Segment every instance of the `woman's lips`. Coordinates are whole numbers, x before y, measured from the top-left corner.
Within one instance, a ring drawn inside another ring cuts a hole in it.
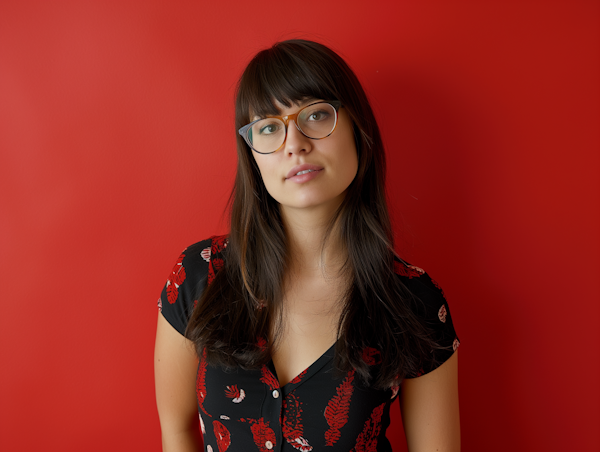
[[[291,180],[297,182],[309,180],[316,176],[324,168],[317,165],[307,164],[302,164],[294,167],[287,173],[286,180]]]
[[[319,175],[322,171],[323,170],[305,170],[300,172],[300,174],[293,175],[293,176],[286,179],[287,181],[291,181],[297,183],[303,183],[313,179]]]

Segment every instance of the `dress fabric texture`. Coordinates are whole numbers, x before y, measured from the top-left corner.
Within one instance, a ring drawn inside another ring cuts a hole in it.
[[[343,375],[334,371],[335,346],[334,345],[310,366],[281,388],[272,361],[256,370],[228,369],[209,365],[200,357],[196,383],[199,417],[205,448],[208,452],[295,451],[369,452],[392,451],[391,445],[384,434],[390,422],[390,405],[398,396],[399,386],[383,390],[376,390],[362,385],[353,370]],[[227,242],[227,236],[216,236],[186,248],[177,260],[158,301],[158,306],[166,320],[183,335],[192,311],[206,285],[211,283],[223,263]],[[422,269],[396,261],[395,271],[407,288],[423,302],[421,317],[441,349],[431,350],[434,357],[430,366],[421,370],[415,377],[431,371],[449,358],[459,345],[448,306],[441,289]],[[376,374],[381,351],[368,347],[363,352],[363,358]]]

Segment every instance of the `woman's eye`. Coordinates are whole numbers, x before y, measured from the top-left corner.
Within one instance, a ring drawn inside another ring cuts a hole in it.
[[[307,118],[307,121],[321,121],[325,119],[329,116],[329,113],[324,111],[314,111],[309,114]]]
[[[260,128],[259,133],[262,135],[266,135],[276,133],[278,129],[278,125],[276,124],[268,124]]]

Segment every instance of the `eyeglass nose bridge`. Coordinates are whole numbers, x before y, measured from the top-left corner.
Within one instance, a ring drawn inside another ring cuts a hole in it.
[[[301,129],[298,124],[298,117],[301,112],[301,111],[296,113],[281,117],[280,119],[284,122],[286,135],[285,134],[284,144],[287,139],[287,134],[289,125],[289,121],[293,120],[296,127],[299,132],[306,136],[306,135]]]

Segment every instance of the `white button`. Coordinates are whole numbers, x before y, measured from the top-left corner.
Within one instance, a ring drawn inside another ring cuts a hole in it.
[[[278,398],[279,396],[279,392],[277,390],[273,390],[272,394],[274,398]]]
[[[271,441],[266,441],[265,446],[268,449],[272,449],[273,447],[273,445]]]

